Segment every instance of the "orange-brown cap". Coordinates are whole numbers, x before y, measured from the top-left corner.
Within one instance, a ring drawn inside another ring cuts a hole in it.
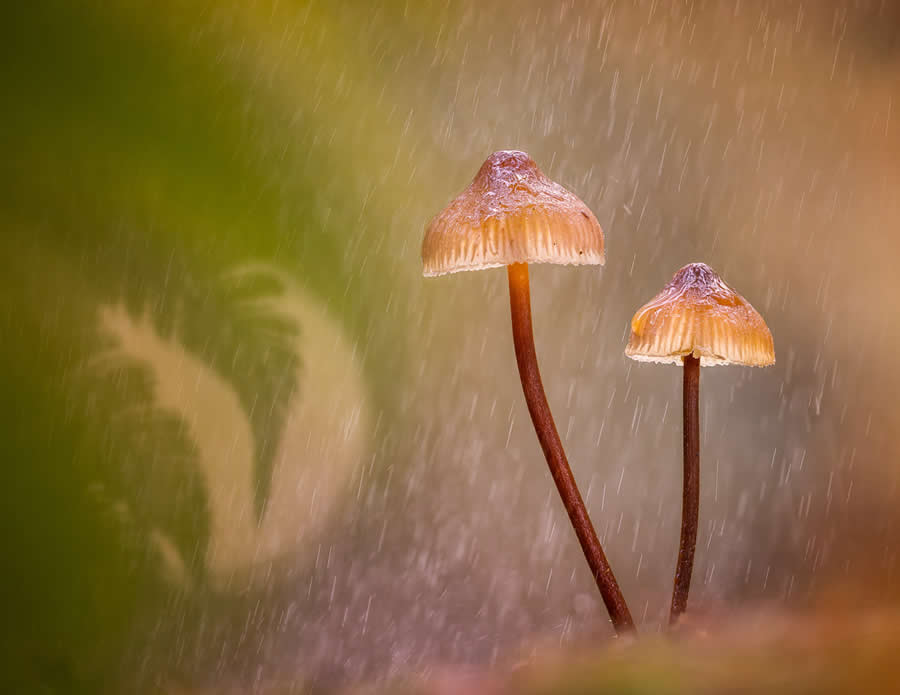
[[[700,359],[701,365],[738,364],[754,366],[768,366],[775,362],[773,338],[761,315],[742,297],[727,286],[713,269],[702,263],[692,263],[680,269],[660,293],[636,312],[631,323],[631,336],[625,352],[630,358],[643,361],[682,363],[684,356],[692,354]]]
[[[470,185],[430,222],[426,230],[422,250],[425,277],[469,270],[476,270],[518,263],[604,264],[604,235],[595,216],[579,198],[546,177],[527,153],[512,150],[496,152],[489,156]]]

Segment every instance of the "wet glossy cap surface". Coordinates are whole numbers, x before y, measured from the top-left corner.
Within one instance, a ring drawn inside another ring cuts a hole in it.
[[[633,359],[644,361],[683,363],[683,356],[692,354],[700,359],[701,365],[734,364],[766,366],[774,363],[775,359],[772,335],[760,314],[741,296],[725,284],[713,269],[702,263],[692,263],[680,269],[659,294],[637,311],[631,322],[631,335],[625,354]]]
[[[426,229],[422,250],[424,275],[431,276],[470,270],[476,270],[518,263],[603,264],[605,259],[603,232],[595,216],[579,198],[545,176],[527,153],[512,150],[495,152],[485,161],[472,183],[432,220]]]

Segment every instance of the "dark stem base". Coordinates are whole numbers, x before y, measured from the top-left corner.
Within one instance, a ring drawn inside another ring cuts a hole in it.
[[[518,367],[525,397],[534,427],[555,483],[616,631],[619,635],[634,631],[634,624],[625,600],[606,558],[583,501],[570,468],[547,401],[539,371],[533,337],[528,268],[527,264],[515,264],[508,267],[513,336]]]
[[[674,582],[669,624],[674,625],[687,606],[695,554],[699,514],[700,474],[699,447],[699,397],[700,359],[689,355],[684,358],[683,381],[683,484],[682,519],[679,551]]]

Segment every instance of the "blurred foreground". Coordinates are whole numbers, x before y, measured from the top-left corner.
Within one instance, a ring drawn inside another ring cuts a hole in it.
[[[673,634],[644,635],[637,641],[581,641],[565,646],[549,642],[532,643],[518,659],[489,670],[460,666],[433,665],[418,675],[401,674],[382,685],[359,685],[340,691],[344,695],[669,695],[739,694],[830,695],[895,692],[900,673],[896,655],[900,645],[900,613],[896,606],[850,610],[829,608],[808,613],[787,615],[771,605],[734,616],[689,616]],[[259,681],[252,685],[200,690],[171,685],[164,691],[170,695],[209,695],[214,692],[226,695],[297,695],[321,692],[306,682],[289,680]]]

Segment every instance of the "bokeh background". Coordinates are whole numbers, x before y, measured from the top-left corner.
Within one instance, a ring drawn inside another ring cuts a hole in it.
[[[629,362],[622,355],[631,314],[688,261],[708,262],[767,317],[779,361],[770,369],[710,368],[702,376],[702,524],[692,600],[698,610],[740,610],[764,603],[789,611],[808,610],[836,592],[872,603],[896,600],[898,521],[898,255],[900,251],[900,6],[885,0],[798,2],[471,2],[64,2],[6,3],[0,16],[3,91],[0,205],[0,366],[4,618],[0,641],[4,692],[237,692],[287,682],[324,691],[454,663],[492,667],[539,640],[605,639],[612,633],[539,451],[520,392],[512,350],[504,273],[498,270],[422,280],[419,250],[424,224],[469,181],[493,149],[521,148],[593,209],[608,235],[605,268],[536,267],[532,277],[535,329],[549,400],[608,555],[643,631],[656,631],[665,618],[680,514],[680,371]]]

